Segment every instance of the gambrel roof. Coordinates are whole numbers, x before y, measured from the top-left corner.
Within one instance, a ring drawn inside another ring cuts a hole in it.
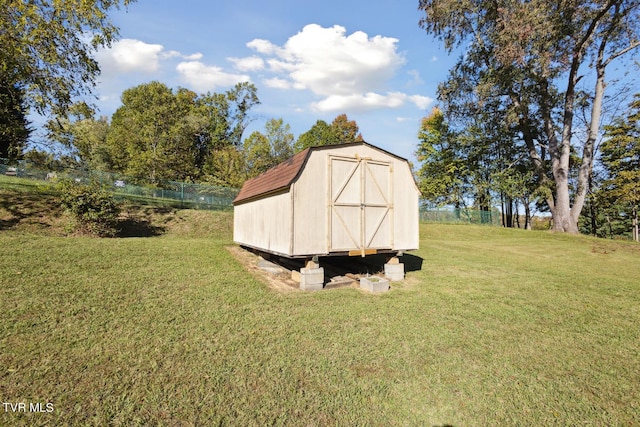
[[[299,175],[304,167],[310,154],[313,151],[337,148],[348,145],[366,145],[401,160],[406,161],[406,159],[393,154],[365,142],[353,142],[355,143],[311,147],[304,150],[258,176],[246,181],[243,185],[239,193],[233,201],[234,205],[242,203],[257,198],[282,191],[289,188]]]
[[[234,205],[262,195],[276,192],[290,187],[302,168],[311,150],[312,149],[308,148],[256,177],[246,181],[243,185],[239,193],[233,201]]]

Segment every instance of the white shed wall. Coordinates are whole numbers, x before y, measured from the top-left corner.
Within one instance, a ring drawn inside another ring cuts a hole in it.
[[[329,184],[328,172],[330,156],[369,157],[373,160],[391,163],[393,168],[392,178],[393,208],[393,250],[402,250],[417,249],[419,245],[419,215],[418,210],[419,192],[406,162],[369,146],[361,145],[346,145],[330,149],[322,149],[311,152],[304,169],[298,179],[292,186],[294,212],[293,217],[294,238],[292,255],[325,254],[329,252]]]
[[[292,186],[293,201],[294,205],[293,226],[294,233],[293,250],[293,255],[318,254],[328,254],[327,235],[327,187],[326,154],[325,150],[311,152],[304,169],[298,179]]]
[[[248,246],[286,255],[292,255],[291,250],[292,213],[291,200],[291,194],[287,192],[246,203],[239,204],[234,207],[234,241]]]
[[[394,238],[395,236],[394,248],[400,250],[419,249],[419,201],[420,193],[416,185],[410,169],[406,163],[396,160],[394,171]]]

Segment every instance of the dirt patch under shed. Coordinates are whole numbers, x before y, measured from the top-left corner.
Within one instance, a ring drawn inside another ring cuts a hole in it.
[[[292,271],[294,275],[304,266],[304,259],[292,259],[253,251],[243,247],[234,245],[226,247],[228,251],[249,271],[264,279],[272,289],[280,291],[300,291],[298,282],[292,279]],[[383,275],[384,263],[388,261],[389,255],[373,255],[365,258],[355,257],[320,257],[319,264],[325,271],[324,289],[330,289],[350,287],[359,288],[359,278],[371,275]],[[421,268],[421,258],[409,255],[405,255],[402,260],[409,267],[409,271]],[[417,259],[419,262],[419,267],[415,268]]]

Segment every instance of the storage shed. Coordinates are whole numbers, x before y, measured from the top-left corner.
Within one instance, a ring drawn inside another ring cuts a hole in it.
[[[377,253],[392,253],[417,249],[419,240],[419,192],[407,160],[364,142],[308,148],[257,177],[246,181],[234,202],[234,241],[242,245],[266,252],[293,258],[309,258],[314,256],[341,255],[364,256]]]

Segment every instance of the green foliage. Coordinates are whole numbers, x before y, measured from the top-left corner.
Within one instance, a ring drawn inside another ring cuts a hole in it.
[[[440,109],[434,108],[429,116],[422,119],[421,125],[418,135],[419,142],[416,154],[417,158],[421,165],[418,175],[419,187],[425,200],[434,205],[452,204],[456,206],[462,205],[464,196],[462,187],[467,169],[457,147],[456,137],[450,130]]]
[[[289,158],[293,155],[293,143],[294,137],[290,130],[290,126],[281,119],[270,119],[265,126],[265,135],[258,131],[253,132],[244,142],[243,150],[246,162],[247,172],[247,177],[251,178],[257,176]]]
[[[75,181],[68,180],[60,182],[57,186],[61,206],[71,214],[76,222],[76,226],[79,231],[84,232],[101,237],[113,237],[118,233],[117,222],[120,211],[119,206],[113,198],[113,196],[98,184],[94,182],[88,185],[76,183]]]
[[[113,160],[106,140],[111,127],[107,117],[94,118],[94,110],[84,102],[72,104],[66,113],[49,120],[45,126],[48,132],[48,137],[52,140],[56,141],[68,148],[71,156],[75,157],[80,165],[88,169],[100,171],[113,171]]]
[[[260,103],[257,94],[257,88],[251,83],[247,82],[243,82],[235,85],[233,89],[229,90],[225,94],[230,106],[229,113],[226,117],[229,123],[230,132],[226,141],[236,147],[240,147],[242,143],[242,138],[245,130],[252,120],[249,115],[249,110]]]
[[[464,51],[447,80],[440,85],[438,92],[447,116],[455,120],[455,125],[466,129],[470,120],[476,123],[488,123],[489,137],[504,136],[504,143],[511,145],[517,158],[526,156],[538,186],[552,191],[547,192],[546,203],[554,218],[554,230],[577,232],[577,223],[585,198],[593,165],[593,158],[606,88],[614,86],[605,81],[606,69],[611,63],[640,46],[638,36],[640,17],[640,4],[636,1],[615,0],[609,1],[600,0],[562,4],[541,1],[461,2],[450,0],[419,0],[419,8],[423,14],[419,25],[429,33],[442,41],[449,52],[463,45]],[[585,139],[577,142],[574,119],[579,111],[587,118]],[[587,72],[594,83],[590,90],[577,86]],[[582,155],[572,167],[572,150]],[[578,172],[575,177],[570,177],[573,166]],[[482,139],[473,138],[473,143],[483,144]],[[498,135],[493,134],[492,129],[499,129]]]
[[[277,119],[270,119],[265,126],[266,136],[269,142],[271,149],[271,154],[275,164],[281,163],[289,158],[293,155],[293,147],[294,135],[291,133],[289,124],[285,124],[282,118]]]
[[[317,146],[331,145],[337,143],[337,139],[330,125],[323,120],[317,120],[315,124],[310,129],[299,136],[294,146],[295,151],[298,152],[302,151],[307,148]]]
[[[35,169],[42,171],[53,171],[57,172],[72,169],[77,169],[79,166],[75,159],[67,155],[55,156],[50,152],[47,152],[34,149],[28,151],[24,154],[24,158],[29,165]]]
[[[126,5],[135,0],[69,0],[61,1],[35,0],[3,0],[0,15],[0,67],[3,74],[2,85],[18,83],[25,88],[28,103],[41,113],[52,110],[63,111],[71,104],[73,98],[90,93],[99,72],[98,64],[92,55],[98,47],[108,46],[118,37],[117,27],[109,20],[108,13],[122,4]]]
[[[617,202],[630,206],[640,206],[640,94],[636,94],[629,107],[629,111],[626,117],[617,119],[612,125],[604,126],[605,138],[600,148],[601,152],[601,161],[608,174],[608,178],[603,185],[605,193]]]
[[[636,94],[630,105],[626,116],[617,118],[613,124],[604,126],[605,134],[600,148],[603,171],[605,175],[598,189],[592,193],[588,206],[590,220],[589,227],[585,226],[593,235],[612,236],[628,235],[638,220],[638,211],[640,204],[640,94]],[[637,234],[633,235],[637,239]]]
[[[257,88],[252,83],[243,82],[237,84],[231,89],[224,93],[208,93],[198,98],[198,110],[196,115],[203,118],[199,147],[201,151],[199,154],[202,159],[206,158],[211,152],[231,145],[237,148],[241,147],[244,131],[251,121],[250,110],[255,106],[260,104],[257,94]]]
[[[195,154],[195,136],[198,130],[191,121],[187,120],[193,112],[196,105],[196,93],[181,88],[174,94],[172,90],[162,83],[155,81],[126,90],[122,96],[122,106],[114,113],[107,141],[117,170],[145,182],[156,184],[162,180],[184,181],[196,175]]]
[[[318,120],[308,131],[300,135],[294,146],[294,151],[299,152],[310,147],[332,145],[354,142],[359,141],[363,141],[363,136],[359,132],[358,124],[354,121],[349,121],[346,114],[341,114],[334,119],[331,125],[322,120]]]
[[[266,171],[275,165],[273,160],[270,143],[267,137],[262,133],[258,131],[254,131],[243,143],[243,149],[249,178],[257,176]]]
[[[238,167],[243,170],[235,161],[232,167],[220,163],[221,158],[236,156],[231,152],[240,150],[242,134],[250,121],[250,109],[259,103],[255,86],[249,83],[241,83],[223,94],[208,94],[200,96],[191,91],[182,88],[174,91],[162,83],[155,81],[126,90],[122,96],[122,105],[113,116],[110,126],[102,122],[75,122],[73,129],[78,153],[84,153],[83,144],[89,146],[89,156],[95,165],[110,165],[113,171],[120,172],[134,177],[140,182],[155,185],[164,180],[217,182],[243,182],[244,175],[227,176],[223,175]],[[107,126],[106,149],[99,138]]]
[[[209,184],[226,187],[235,188],[240,188],[247,178],[246,160],[242,152],[233,146],[230,146],[213,151],[203,167],[203,181]]]
[[[0,158],[6,158],[13,160],[20,157],[31,132],[28,121],[26,117],[27,113],[24,90],[19,85],[8,82],[4,79],[4,75],[0,73]]]

